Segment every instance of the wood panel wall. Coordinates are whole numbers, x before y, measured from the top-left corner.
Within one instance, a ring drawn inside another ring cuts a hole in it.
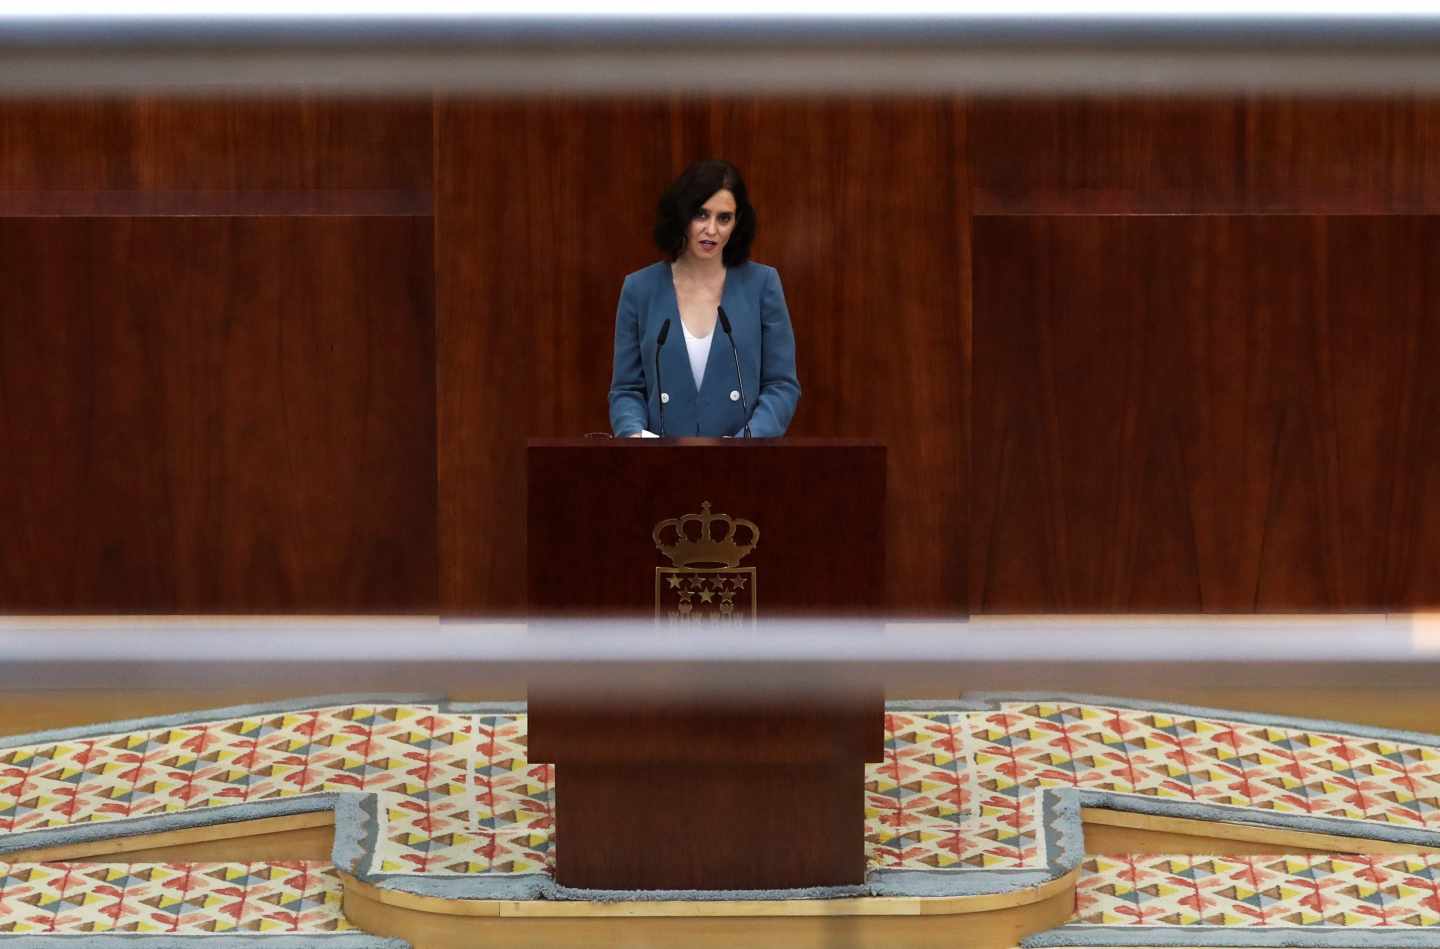
[[[144,101],[0,103],[0,258],[5,272],[0,317],[0,612],[430,612],[437,609],[433,282],[428,103]]]
[[[1406,99],[1226,99],[1104,98],[980,100],[971,105],[974,206],[976,214],[1035,213],[1373,213],[1434,212],[1440,202],[1440,101]]]
[[[447,613],[515,614],[525,607],[525,439],[608,431],[607,393],[620,279],[655,256],[647,249],[655,199],[645,192],[695,149],[693,121],[671,103],[656,101],[564,102],[440,102],[435,109],[436,172],[437,300],[441,601]]]
[[[796,327],[802,396],[793,434],[883,437],[890,445],[887,591],[897,614],[954,616],[970,612],[1410,609],[1440,604],[1437,416],[1436,207],[1440,197],[1440,102],[1404,100],[1154,99],[641,99],[430,101],[132,101],[0,102],[0,243],[7,279],[0,306],[0,522],[13,527],[0,552],[0,610],[519,612],[524,607],[524,438],[604,430],[614,308],[622,276],[656,259],[647,237],[657,194],[690,159],[721,154],[744,169],[761,217],[754,257],[779,268]]]
[[[754,255],[779,269],[797,335],[797,365],[803,392],[792,434],[880,438],[888,445],[886,591],[896,610],[916,616],[965,613],[966,547],[951,540],[968,535],[966,386],[969,375],[968,196],[965,113],[958,103],[945,100],[797,102],[704,102],[704,153],[728,156],[743,169],[761,220]]]
[[[1440,204],[1440,104],[1413,100],[1134,100],[1102,98],[976,102],[971,113],[974,197],[974,382],[970,610],[977,612],[1106,611],[1256,611],[1414,609],[1440,604],[1433,552],[1440,548],[1430,488],[1440,450],[1432,373],[1440,311],[1433,278],[1435,213]]]
[[[1437,458],[1434,408],[1440,387],[1424,368],[1437,360],[1436,221],[1412,216],[1214,215],[983,217],[976,222],[976,404],[972,602],[976,611],[1081,612],[1364,610],[1423,603],[1436,575],[1428,558],[1414,556],[1440,544],[1425,484]]]
[[[0,212],[7,215],[272,214],[429,214],[432,175],[431,112],[429,100],[344,100],[146,99],[30,101],[7,99],[0,103]]]

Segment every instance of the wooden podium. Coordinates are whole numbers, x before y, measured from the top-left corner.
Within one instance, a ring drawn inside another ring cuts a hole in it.
[[[765,690],[722,697],[701,687],[715,666],[665,669],[654,689],[587,687],[582,694],[532,682],[529,700],[529,759],[557,766],[556,877],[564,885],[606,889],[751,889],[856,884],[864,881],[863,766],[883,757],[883,702],[879,688]],[[568,439],[530,441],[528,449],[528,574],[531,619],[620,618],[672,636],[698,636],[722,624],[763,625],[766,619],[881,618],[884,606],[885,448],[878,443],[858,440]],[[783,683],[783,670],[755,670]]]

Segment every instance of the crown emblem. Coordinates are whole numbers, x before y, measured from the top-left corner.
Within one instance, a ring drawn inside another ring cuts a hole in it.
[[[668,557],[676,567],[736,567],[743,558],[756,548],[760,533],[758,526],[749,520],[733,518],[725,514],[712,514],[710,501],[704,501],[701,514],[690,513],[678,518],[667,519],[656,524],[651,536],[657,548]],[[745,532],[745,543],[738,543],[736,535],[742,528]]]

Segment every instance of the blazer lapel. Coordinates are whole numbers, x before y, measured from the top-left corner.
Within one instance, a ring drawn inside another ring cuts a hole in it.
[[[669,335],[661,355],[662,375],[666,393],[670,393],[672,400],[693,401],[697,395],[689,360],[683,325],[678,308],[678,304],[673,283],[667,280],[664,289],[667,303],[662,311],[661,324],[666,317],[672,320]]]
[[[701,389],[703,395],[718,397],[722,400],[728,399],[728,394],[735,386],[731,351],[731,340],[725,333],[717,318],[713,333]],[[740,310],[744,308],[743,297],[739,292],[739,275],[733,271],[728,274],[722,292],[722,305],[734,328],[741,317]]]
[[[731,366],[730,341],[717,321],[712,336],[701,387],[701,394],[707,396],[725,397],[733,386],[733,370],[727,375],[727,367]],[[730,307],[726,307],[727,315]]]

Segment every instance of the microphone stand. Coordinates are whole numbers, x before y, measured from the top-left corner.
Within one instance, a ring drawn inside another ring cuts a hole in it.
[[[737,379],[738,391],[742,405],[745,420],[744,429],[744,438],[753,438],[750,427],[750,412],[746,396],[738,358],[738,353],[734,339],[731,324],[722,306],[717,308],[719,321],[730,342],[734,366]]]
[[[659,437],[666,437],[664,414],[667,395],[663,389],[660,366],[660,358],[663,347],[668,337],[671,325],[671,319],[667,318],[658,333],[654,361],[654,367],[657,384],[658,396],[657,400],[659,407],[658,413]]]

